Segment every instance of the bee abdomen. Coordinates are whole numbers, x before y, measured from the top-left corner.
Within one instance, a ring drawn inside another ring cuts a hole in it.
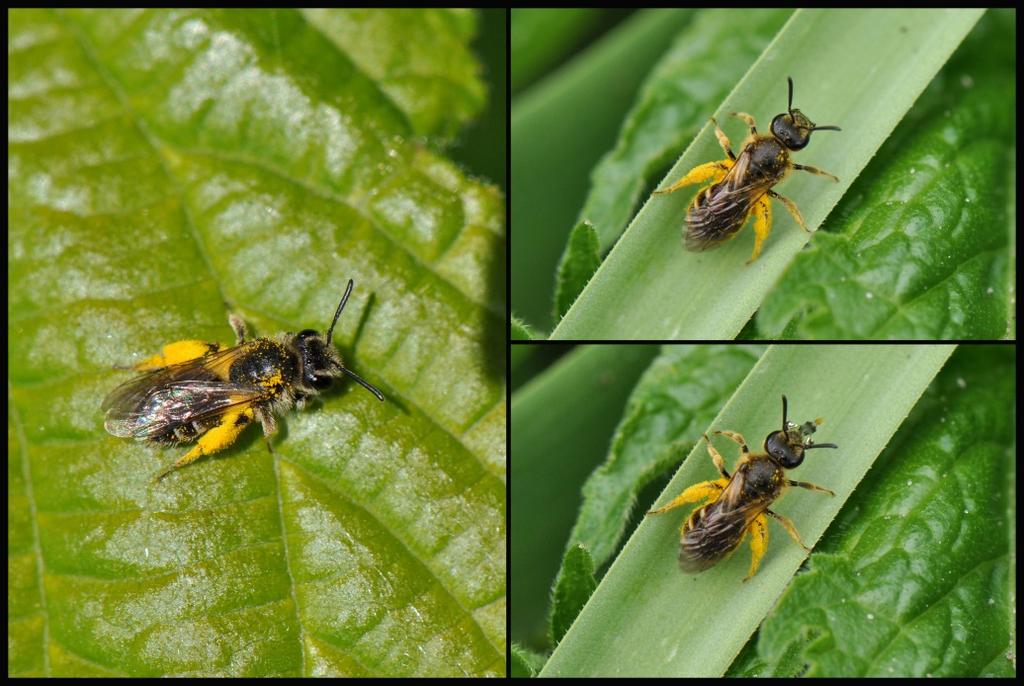
[[[730,239],[741,229],[747,217],[749,206],[735,203],[722,204],[714,194],[718,187],[713,186],[698,192],[687,211],[684,232],[684,245],[688,251],[702,251],[713,248]]]

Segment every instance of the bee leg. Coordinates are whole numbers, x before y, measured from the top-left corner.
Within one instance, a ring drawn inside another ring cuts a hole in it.
[[[653,191],[654,195],[671,193],[685,186],[704,182],[710,179],[713,183],[717,183],[721,181],[732,166],[732,160],[722,160],[724,161],[711,162],[700,165],[692,169],[683,177],[679,181],[666,188]]]
[[[835,182],[839,181],[838,177],[811,166],[797,164],[793,164],[794,169],[806,171],[816,175],[823,176],[829,178]]]
[[[722,477],[727,480],[730,478],[729,472],[726,470],[723,459],[719,452],[714,448],[706,433],[703,436],[707,444],[707,450]]]
[[[780,515],[769,509],[766,509],[765,512],[780,522],[789,534],[806,552],[810,553],[811,549],[803,543],[792,521],[787,517]]]
[[[274,455],[270,437],[276,433],[277,429],[276,419],[272,413],[258,408],[255,412],[256,417],[261,423],[266,444],[269,452]]]
[[[678,496],[663,507],[648,511],[646,515],[660,514],[685,504],[700,501],[710,497],[712,502],[719,496],[728,483],[728,479],[721,479],[713,481],[707,481],[692,485],[686,489]]]
[[[799,210],[794,202],[789,199],[784,197],[773,191],[769,190],[767,194],[783,203],[794,219],[803,230],[810,233]]]
[[[229,314],[228,321],[236,336],[236,346],[245,342],[247,330],[244,320],[238,315],[233,313]]]
[[[753,228],[755,233],[755,245],[751,256],[747,263],[748,265],[754,262],[760,254],[763,243],[771,232],[772,218],[771,206],[769,200],[763,196],[754,203],[752,209],[755,219]]]
[[[719,126],[714,117],[710,117],[710,121],[715,125],[715,134],[721,147],[731,161],[735,162],[736,158],[731,148],[731,145],[729,139]]]
[[[786,480],[789,486],[805,488],[806,489],[826,493],[832,496],[835,496],[835,492],[808,482],[795,481],[791,480]]]
[[[757,135],[756,123],[754,117],[744,112],[732,112],[731,115],[740,119],[746,123],[749,127],[751,135]]]
[[[221,417],[220,421],[201,436],[195,446],[173,464],[155,477],[156,482],[161,480],[170,473],[195,461],[202,457],[224,449],[234,442],[242,431],[254,419],[254,411],[250,406],[237,411],[228,412]]]
[[[742,456],[749,454],[749,449],[743,436],[737,432],[727,431],[715,431],[714,434],[724,436],[728,438],[739,445],[740,444]]]
[[[761,514],[752,521],[750,526],[751,540],[750,545],[752,554],[750,567],[747,576],[742,580],[745,582],[754,576],[767,549],[769,537],[767,522],[767,517],[763,514]]]

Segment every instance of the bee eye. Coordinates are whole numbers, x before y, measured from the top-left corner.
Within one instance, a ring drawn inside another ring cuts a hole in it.
[[[328,375],[312,374],[308,380],[315,389],[320,390],[324,390],[330,387],[333,382],[333,377]]]
[[[802,149],[806,147],[809,141],[809,134],[802,134],[801,130],[798,126],[796,121],[788,114],[780,114],[773,119],[771,126],[772,134],[787,148],[794,151]]]
[[[788,437],[783,431],[774,431],[766,438],[764,446],[766,451],[786,469],[791,469],[800,465],[804,458],[803,450],[796,451],[793,445],[789,442]]]

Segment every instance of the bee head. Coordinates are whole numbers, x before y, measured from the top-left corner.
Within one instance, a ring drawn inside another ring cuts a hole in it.
[[[795,151],[803,149],[809,143],[810,135],[813,131],[826,130],[842,130],[836,126],[817,126],[812,122],[798,109],[792,109],[793,89],[793,83],[791,78],[787,77],[789,88],[789,101],[787,112],[778,115],[773,119],[770,127],[773,137],[788,149]]]
[[[300,331],[294,338],[293,346],[299,357],[301,378],[305,385],[317,391],[323,391],[330,387],[337,378],[347,375],[376,396],[379,400],[384,401],[384,397],[379,390],[343,365],[339,354],[331,344],[334,329],[354,286],[354,282],[350,279],[344,294],[334,316],[332,323],[325,336],[311,329]]]
[[[309,387],[318,391],[326,390],[333,384],[334,380],[342,375],[343,369],[338,353],[326,343],[321,333],[308,329],[298,333],[295,337],[293,345],[299,356],[302,381]]]
[[[829,443],[815,445],[811,436],[822,422],[821,418],[799,425],[787,421],[787,399],[783,394],[783,416],[782,429],[769,434],[765,440],[764,448],[768,454],[786,469],[791,469],[797,467],[803,462],[806,450],[817,448],[835,448],[839,446]]]

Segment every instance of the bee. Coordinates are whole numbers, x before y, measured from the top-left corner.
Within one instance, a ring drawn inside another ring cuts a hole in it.
[[[809,483],[787,479],[784,470],[798,467],[803,461],[807,450],[818,448],[837,448],[836,444],[826,443],[815,444],[811,436],[822,422],[821,418],[798,425],[787,421],[787,399],[783,394],[783,420],[781,430],[772,431],[764,440],[764,454],[751,454],[743,436],[731,431],[714,431],[740,445],[741,457],[732,476],[725,468],[723,458],[712,445],[707,435],[703,435],[709,454],[722,478],[692,485],[663,507],[649,511],[647,515],[660,514],[685,504],[700,501],[707,501],[691,513],[681,528],[679,563],[683,571],[693,573],[704,571],[728,556],[737,549],[748,532],[751,536],[752,561],[745,581],[753,577],[767,548],[768,538],[768,515],[779,521],[793,539],[809,553],[791,520],[771,510],[770,505],[781,497],[787,487],[793,486],[835,495],[834,491]]]
[[[783,204],[800,227],[809,232],[796,204],[771,189],[784,180],[793,169],[805,171],[839,182],[838,178],[817,168],[793,163],[789,154],[806,148],[812,132],[826,130],[841,131],[838,126],[817,126],[798,109],[792,109],[793,81],[787,76],[789,87],[789,105],[786,112],[775,116],[771,123],[771,135],[758,135],[754,117],[742,112],[729,113],[748,124],[750,132],[738,158],[731,150],[730,141],[712,116],[716,136],[728,159],[698,165],[673,185],[653,193],[658,194],[671,193],[685,186],[711,180],[711,184],[699,190],[688,207],[686,217],[685,248],[691,251],[701,251],[713,248],[734,237],[750,216],[754,215],[755,246],[748,265],[756,260],[771,229],[772,213],[769,198],[774,198]]]
[[[349,376],[383,402],[383,393],[341,363],[341,357],[331,344],[334,328],[354,287],[351,279],[325,336],[311,329],[270,338],[247,339],[243,319],[231,314],[228,319],[237,339],[233,347],[197,340],[182,340],[165,345],[160,353],[131,367],[145,373],[122,384],[107,395],[100,408],[106,412],[105,430],[115,436],[168,444],[184,444],[199,440],[194,447],[154,478],[159,481],[173,471],[230,446],[250,423],[260,420],[269,451],[273,452],[269,439],[276,431],[275,415],[293,407],[301,408],[343,376]]]

